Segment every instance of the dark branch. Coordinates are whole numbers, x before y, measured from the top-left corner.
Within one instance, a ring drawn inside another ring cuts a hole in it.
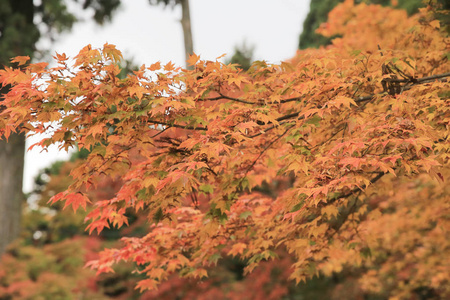
[[[167,122],[152,120],[148,120],[147,122],[152,124],[161,125],[178,128],[190,130],[194,130],[205,131],[207,130],[207,127],[198,127],[186,125],[172,124]]]
[[[237,102],[248,104],[253,104],[251,105],[257,104],[257,103],[244,100],[237,98],[226,96],[222,94],[220,94],[220,96],[212,98],[200,99],[197,101],[215,101],[223,99],[225,99]]]
[[[403,91],[411,89],[413,86],[424,83],[443,78],[450,77],[450,72],[445,73],[441,74],[419,78],[414,80],[411,85],[407,85],[403,86]],[[190,130],[194,130],[205,131],[209,128],[205,127],[197,127],[186,125],[171,124],[166,122],[149,120],[148,122],[154,124],[159,124],[179,128]],[[231,97],[221,94],[220,96],[212,98],[200,99],[197,101],[216,101],[221,99],[225,99],[237,102],[254,105],[258,103],[254,102],[248,101],[242,99]],[[280,117],[275,120],[278,122],[291,119],[299,116],[300,112],[295,112]],[[354,98],[355,103],[360,103],[372,100],[375,96],[375,94],[365,96],[356,98]],[[298,101],[302,99],[301,97],[296,97],[285,99],[280,101],[280,103],[285,103],[294,101]],[[390,79],[388,80],[399,82],[412,82],[407,79]],[[256,121],[258,125],[267,125],[272,123],[265,123],[260,121]],[[278,127],[275,125],[263,130],[266,132],[276,127]],[[262,134],[263,133],[259,133],[249,137],[253,138]],[[303,119],[305,117],[301,117],[297,119],[299,120]],[[278,102],[271,102],[268,104],[276,103]]]
[[[431,76],[425,77],[423,77],[415,80],[419,83],[421,83],[437,79],[445,78],[446,77],[450,77],[450,72],[447,73],[439,74]]]
[[[386,81],[402,83],[412,83],[411,86],[412,86],[443,78],[450,77],[450,72],[446,72],[448,73],[439,74],[420,78],[416,79],[405,79],[389,78],[385,79]],[[244,100],[237,98],[229,97],[220,93],[220,96],[214,98],[210,98],[199,100],[202,101],[214,101],[222,99],[226,99],[247,104],[251,104],[254,105],[258,103]],[[356,98],[353,99],[357,103],[369,101],[376,95],[374,94]],[[286,99],[278,101],[282,104],[294,101],[298,101],[302,100],[302,97],[295,97]],[[260,101],[259,103],[275,104],[279,102],[268,102]],[[404,90],[410,89],[410,87],[405,87]]]
[[[335,202],[340,199],[349,197],[358,192],[362,190],[361,188],[357,187],[356,187],[349,192],[332,198],[328,200],[327,201],[325,205],[327,205]],[[382,172],[381,172],[376,176],[370,180],[370,184],[373,184],[382,178],[386,173]],[[364,189],[368,187],[368,185],[363,185],[362,188]]]

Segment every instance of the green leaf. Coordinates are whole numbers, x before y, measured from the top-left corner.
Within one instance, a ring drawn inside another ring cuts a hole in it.
[[[213,186],[208,184],[204,184],[199,186],[199,190],[205,193],[207,193],[212,194],[214,189],[213,190]]]
[[[363,248],[362,248],[360,252],[360,255],[364,258],[370,258],[372,256],[371,249],[367,247]]]
[[[317,115],[315,115],[305,122],[307,124],[312,124],[316,126],[317,127],[319,127],[320,124],[319,124],[322,119],[322,118]]]
[[[246,211],[242,213],[239,215],[240,220],[241,219],[244,220],[248,218],[248,217],[252,215],[252,212],[250,211]]]
[[[218,261],[221,257],[222,256],[218,253],[216,253],[214,254],[208,258],[208,261],[211,263],[217,264]]]
[[[163,219],[164,215],[162,208],[161,207],[159,208],[158,209],[153,216],[153,220],[155,224],[157,224]]]
[[[361,52],[361,50],[353,50],[355,51],[351,51],[350,54],[353,56],[358,56]]]
[[[103,157],[105,156],[106,152],[106,147],[103,145],[99,144],[97,145],[96,145],[92,151],[92,154],[95,155],[99,155]]]
[[[304,205],[304,201],[301,201],[301,202],[295,205],[294,206],[291,210],[291,212],[295,212],[301,209]]]

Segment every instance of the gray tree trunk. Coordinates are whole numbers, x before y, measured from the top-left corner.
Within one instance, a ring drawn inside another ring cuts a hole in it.
[[[181,0],[182,12],[181,24],[183,29],[184,42],[185,50],[185,61],[189,60],[189,55],[194,54],[193,45],[192,32],[191,27],[191,23],[189,5],[189,0]],[[193,69],[193,66],[188,66],[186,62],[186,65],[187,69]]]
[[[21,207],[24,200],[24,195],[22,190],[25,144],[25,138],[23,134],[14,134],[9,137],[8,143],[6,140],[0,140],[0,221],[0,256],[4,252],[8,244],[18,237],[20,230]]]
[[[0,140],[0,255],[4,253],[7,245],[19,236],[20,230],[21,208],[24,200],[24,196],[22,190],[25,144],[25,136],[22,134],[11,134],[7,143],[5,139]],[[0,31],[0,44],[2,49],[7,50],[0,53],[0,68],[9,65],[9,60],[12,56],[23,55],[31,55],[34,50],[34,43],[39,38],[39,34],[33,22],[34,12],[33,0],[0,0],[3,4],[2,7],[6,11],[2,11]],[[0,110],[3,108],[1,104],[1,96],[8,91],[8,87],[0,87]]]

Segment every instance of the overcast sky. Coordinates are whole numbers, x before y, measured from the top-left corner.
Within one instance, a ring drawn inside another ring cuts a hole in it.
[[[191,19],[195,53],[206,59],[214,60],[225,53],[231,56],[236,45],[246,44],[254,47],[254,59],[276,63],[294,56],[304,20],[309,10],[309,0],[190,0]],[[51,45],[52,52],[65,53],[72,58],[88,43],[95,47],[101,47],[105,42],[115,44],[127,58],[132,58],[135,63],[149,65],[157,61],[166,62],[171,61],[178,65],[184,66],[184,48],[182,31],[180,23],[181,8],[165,8],[149,5],[147,0],[124,0],[122,5],[114,16],[113,22],[102,27],[96,25],[90,20],[91,12],[84,12],[79,16],[86,20],[77,24],[70,33],[60,37],[57,42]],[[68,158],[68,153],[60,152],[54,147],[47,152],[42,152],[37,147],[26,153],[25,164],[24,191],[27,192],[33,189],[33,179],[40,170],[55,161]],[[37,139],[27,141],[28,145],[37,142]],[[48,47],[48,43],[42,42],[40,47]]]

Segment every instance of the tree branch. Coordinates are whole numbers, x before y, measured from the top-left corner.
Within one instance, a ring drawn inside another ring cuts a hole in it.
[[[215,101],[223,99],[225,99],[233,101],[247,104],[251,104],[253,105],[257,104],[257,103],[244,100],[237,98],[227,96],[220,93],[219,92],[220,96],[212,98],[200,99],[198,100],[201,101]]]
[[[208,130],[207,127],[197,127],[186,125],[172,124],[167,122],[152,120],[148,120],[147,122],[152,124],[161,125],[178,128],[190,130],[195,130],[204,131]]]
[[[450,72],[446,72],[448,73],[439,74],[420,78],[412,80],[408,79],[404,79],[388,78],[385,80],[389,81],[402,83],[400,82],[411,82],[412,86],[428,82],[436,79],[440,79],[450,77]],[[220,94],[220,96],[212,98],[203,99],[199,101],[214,101],[222,99],[226,99],[247,104],[250,104],[254,105],[260,103],[264,103],[273,104],[279,102],[265,102],[261,99],[260,102],[252,102],[236,98],[225,96],[227,95]],[[365,96],[352,99],[357,103],[368,101],[372,99],[376,95],[374,94]],[[278,103],[284,104],[289,102],[302,100],[302,97],[294,97],[290,98],[282,100]]]
[[[415,80],[411,85],[403,87],[403,90],[410,90],[413,86],[431,81],[436,79],[440,79],[450,77],[450,72],[446,72],[448,73],[439,74],[431,76],[423,77]],[[190,130],[194,130],[205,131],[209,129],[206,127],[197,127],[185,125],[172,124],[165,122],[156,121],[150,120],[148,123],[165,125],[173,127],[185,129]],[[216,101],[221,99],[225,99],[246,104],[254,105],[259,103],[249,101],[220,94],[220,96],[212,98],[202,99],[197,100],[200,101]],[[372,100],[376,94],[372,94],[365,96],[352,99],[357,103],[360,103]],[[297,117],[301,112],[295,112],[280,117],[275,120],[279,122]],[[284,103],[301,100],[301,97],[296,97],[285,99],[280,101],[280,103]],[[405,79],[391,79],[397,82],[412,82]],[[265,129],[264,133],[276,127],[276,124],[270,127]],[[267,125],[272,123],[264,123],[260,121],[256,121],[258,125]],[[260,133],[250,136],[250,138],[253,138],[262,134],[263,133]],[[300,120],[305,117],[301,117],[297,119]],[[271,104],[276,102],[270,102]]]
[[[349,192],[332,198],[328,200],[327,201],[325,204],[326,205],[333,203],[340,199],[349,197],[350,196],[362,190],[361,188],[357,187],[356,187]],[[370,184],[373,184],[382,178],[386,173],[382,172],[381,172],[376,176],[370,180]],[[366,188],[370,185],[363,185],[362,189],[363,188]]]

